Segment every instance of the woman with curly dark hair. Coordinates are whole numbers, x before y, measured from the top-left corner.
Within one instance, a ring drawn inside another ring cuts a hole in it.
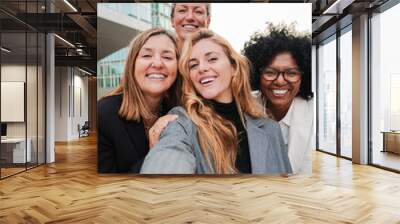
[[[303,34],[296,32],[293,25],[288,26],[281,24],[277,26],[270,24],[269,25],[266,33],[255,33],[245,45],[243,52],[245,56],[249,59],[252,65],[252,73],[251,78],[253,90],[259,90],[257,97],[263,104],[266,111],[272,118],[279,122],[283,133],[284,141],[288,148],[289,157],[292,167],[294,173],[307,174],[311,174],[312,170],[312,150],[314,141],[313,132],[313,103],[312,99],[313,95],[311,88],[311,39],[309,34]]]

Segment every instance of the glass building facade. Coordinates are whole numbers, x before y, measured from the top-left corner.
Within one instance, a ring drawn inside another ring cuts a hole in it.
[[[136,4],[128,3],[108,3],[106,4],[100,4],[103,6],[129,16],[133,18],[149,24],[153,27],[162,27],[168,30],[172,31],[173,29],[170,23],[170,17],[171,3],[134,3]],[[123,71],[126,57],[128,53],[128,47],[120,49],[106,57],[98,61],[97,69],[98,73],[98,93],[97,97],[100,98],[105,94],[109,92],[119,85]]]
[[[172,26],[171,27],[170,15],[172,7],[172,4],[170,3],[153,3],[151,4],[152,12],[152,26],[155,27],[161,27],[174,32],[174,30]]]

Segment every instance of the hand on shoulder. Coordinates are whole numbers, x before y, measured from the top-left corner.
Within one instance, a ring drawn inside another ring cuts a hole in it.
[[[161,117],[157,119],[157,120],[149,130],[148,136],[149,140],[149,148],[151,149],[158,141],[163,130],[167,127],[168,123],[177,119],[178,117],[178,115],[172,114],[168,114],[166,115]]]

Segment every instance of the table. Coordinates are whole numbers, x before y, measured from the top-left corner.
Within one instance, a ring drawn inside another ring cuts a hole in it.
[[[390,152],[398,154],[400,154],[400,131],[384,131],[380,133],[383,133],[383,151],[381,152]]]
[[[2,159],[5,159],[6,163],[20,163],[31,162],[31,148],[32,142],[30,138],[28,138],[25,142],[25,138],[8,138],[4,139],[1,139],[1,155]],[[25,152],[25,148],[26,142],[28,143]]]

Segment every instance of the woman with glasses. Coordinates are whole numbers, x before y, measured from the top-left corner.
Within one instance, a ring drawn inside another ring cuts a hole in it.
[[[251,94],[251,89],[249,81],[249,65],[247,59],[234,50],[226,40],[211,31],[203,29],[196,33],[184,44],[179,62],[179,70],[183,77],[182,90],[182,102],[184,107],[175,107],[170,113],[179,114],[178,118],[170,123],[160,137],[159,141],[146,157],[140,173],[155,174],[231,174],[243,173],[264,174],[284,174],[291,173],[290,163],[278,123],[266,117],[261,107]]]
[[[269,116],[279,122],[282,130],[284,141],[288,148],[289,157],[293,169],[293,173],[307,174],[311,174],[312,170],[312,149],[314,148],[313,125],[313,106],[311,86],[311,39],[309,35],[301,34],[295,31],[293,26],[280,25],[276,26],[269,24],[266,34],[255,33],[246,44],[243,51],[245,56],[249,59],[252,64],[252,83],[253,89],[259,89],[258,98],[263,104],[266,111]]]

